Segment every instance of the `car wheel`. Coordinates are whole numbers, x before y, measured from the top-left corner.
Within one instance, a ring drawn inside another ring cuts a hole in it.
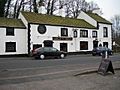
[[[92,56],[95,56],[97,54],[92,54]]]
[[[111,55],[113,55],[112,51],[110,54]]]
[[[65,56],[66,55],[62,54],[61,53],[60,58],[64,58]]]
[[[42,53],[40,56],[40,60],[41,58],[43,60],[45,57]]]
[[[99,56],[102,56],[102,53],[99,53]]]

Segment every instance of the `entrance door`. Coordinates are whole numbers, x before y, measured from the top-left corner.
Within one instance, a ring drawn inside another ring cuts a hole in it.
[[[67,43],[60,43],[60,51],[64,51],[67,52]]]
[[[98,46],[98,41],[94,40],[93,43],[93,48],[99,47]]]
[[[103,42],[103,46],[105,47],[108,47],[108,42]]]

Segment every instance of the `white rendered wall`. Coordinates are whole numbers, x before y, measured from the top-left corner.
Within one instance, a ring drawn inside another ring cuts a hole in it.
[[[112,38],[111,31],[112,33],[111,29],[111,25],[105,24],[99,24],[98,37],[99,45],[101,43],[103,47],[103,42],[108,42],[108,48],[112,49]],[[103,27],[107,27],[108,29],[108,37],[103,37]]]
[[[27,37],[26,29],[14,29],[14,36],[6,36],[6,28],[0,28],[0,35],[1,33],[0,38],[0,48],[1,46],[0,51],[0,55],[4,55],[19,54],[27,54],[27,39],[26,35]],[[5,52],[5,47],[6,49],[5,45],[5,42],[16,42],[16,52]]]
[[[61,28],[68,28],[68,37],[71,37],[74,39],[70,41],[68,40],[69,41],[61,40],[57,41],[59,40],[53,40],[54,44],[53,42],[53,47],[54,47],[60,50],[60,43],[67,43],[68,47],[68,52],[72,52],[87,51],[91,51],[93,48],[93,42],[94,38],[92,38],[92,33],[93,29],[76,28],[67,27],[55,26],[48,26],[48,25],[46,26],[47,30],[45,34],[40,34],[37,30],[38,25],[32,24],[31,25],[31,51],[33,48],[33,44],[42,44],[42,48],[44,46],[43,42],[45,41],[43,40],[52,40],[52,37],[61,37]],[[88,50],[80,50],[80,41],[88,41]],[[88,37],[86,38],[81,38],[80,35],[80,30],[88,30]],[[73,37],[73,29],[76,29],[78,34],[77,38],[74,38]]]

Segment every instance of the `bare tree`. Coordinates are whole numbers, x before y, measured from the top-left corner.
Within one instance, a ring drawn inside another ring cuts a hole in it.
[[[85,0],[73,0],[75,1],[71,0],[66,0],[65,4],[66,12],[66,16],[70,16],[74,18],[77,18],[80,13],[81,10],[84,10],[85,12],[86,8],[86,4],[87,5]]]
[[[36,0],[33,0],[33,11],[36,13],[38,13],[37,3]]]
[[[16,18],[17,8],[18,4],[18,0],[16,0],[14,8],[14,11],[13,18]]]
[[[20,10],[22,6],[22,2],[23,4],[24,0],[21,0],[20,4],[17,10],[16,17],[18,18],[20,11]]]
[[[64,5],[65,5],[66,12],[66,16],[71,16],[69,17],[77,18],[79,15],[81,11],[85,11],[86,12],[91,11],[92,13],[92,11],[97,9],[98,8],[99,8],[97,4],[93,2],[88,3],[84,0],[73,0],[75,1],[71,0],[66,0]]]
[[[4,10],[6,2],[8,1],[6,0],[0,0],[0,17],[4,17],[4,14],[5,10]]]
[[[114,33],[113,32],[114,38],[118,38],[120,35],[120,15],[116,15],[111,19],[113,31]]]
[[[7,17],[9,13],[9,11],[10,5],[12,0],[7,0],[6,9],[5,13],[5,17]]]

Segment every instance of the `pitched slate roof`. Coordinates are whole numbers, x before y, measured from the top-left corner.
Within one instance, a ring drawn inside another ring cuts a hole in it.
[[[25,26],[21,20],[17,19],[8,18],[0,17],[0,27],[8,27],[21,28],[25,28]]]
[[[87,14],[99,23],[112,24],[112,23],[102,17],[95,13],[87,12],[85,13]]]
[[[64,26],[75,27],[86,28],[90,29],[97,28],[93,26],[84,20],[82,19],[76,19],[64,17],[57,16],[51,15],[40,14],[31,12],[21,12],[22,14],[28,22],[28,23],[43,24],[57,26]]]

